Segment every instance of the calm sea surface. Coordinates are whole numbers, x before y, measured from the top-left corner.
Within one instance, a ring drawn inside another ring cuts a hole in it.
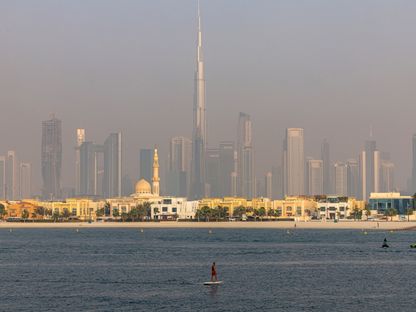
[[[409,249],[409,244],[416,241],[416,232],[370,232],[366,235],[356,230],[295,230],[289,234],[284,230],[237,230],[215,229],[211,235],[204,229],[145,229],[143,233],[138,229],[82,229],[78,232],[73,229],[28,229],[0,230],[0,311],[283,311],[416,311],[416,250]],[[219,278],[225,282],[217,287],[202,286],[203,282],[210,279],[210,266],[212,261],[216,261]],[[380,247],[385,236],[393,248],[384,251]]]

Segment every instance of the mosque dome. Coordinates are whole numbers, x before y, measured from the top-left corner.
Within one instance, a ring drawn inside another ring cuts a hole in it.
[[[151,194],[151,187],[150,183],[145,180],[146,179],[142,179],[136,183],[135,190],[136,194]]]

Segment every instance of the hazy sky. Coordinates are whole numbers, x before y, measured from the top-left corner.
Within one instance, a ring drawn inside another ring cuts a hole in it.
[[[255,142],[257,176],[261,176],[279,161],[285,127],[305,127],[306,156],[320,158],[320,143],[326,137],[331,144],[333,160],[345,160],[357,156],[369,134],[371,124],[379,148],[390,154],[397,167],[397,181],[402,187],[411,170],[411,136],[415,132],[416,100],[416,1],[366,0],[297,0],[201,0],[207,87],[208,144],[212,146],[223,140],[235,140],[238,114],[242,110],[252,116]],[[166,158],[169,137],[176,135],[191,136],[193,89],[196,45],[196,1],[192,0],[44,0],[30,1],[0,0],[0,154],[15,148],[20,159],[34,163],[35,186],[40,187],[40,158],[41,122],[53,113],[63,121],[64,163],[63,186],[74,185],[74,160],[75,130],[78,126],[86,129],[88,139],[101,144],[110,132],[122,130],[125,138],[126,173],[136,179],[138,168],[138,152],[140,147],[159,146],[162,159]]]

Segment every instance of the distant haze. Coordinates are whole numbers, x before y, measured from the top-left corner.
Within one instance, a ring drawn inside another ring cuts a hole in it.
[[[313,1],[273,0],[201,0],[207,99],[208,146],[217,145],[219,141],[236,139],[238,113],[242,111],[252,115],[257,176],[262,178],[265,172],[280,162],[282,141],[285,127],[305,127],[305,156],[320,158],[320,144],[325,137],[330,142],[333,161],[357,157],[369,135],[371,124],[378,149],[389,153],[397,169],[396,183],[403,188],[411,172],[411,136],[416,130],[415,118],[416,114],[416,1],[366,0],[317,0]],[[0,4],[0,156],[12,149],[17,151],[19,159],[33,163],[35,192],[41,187],[40,163],[41,121],[48,119],[51,113],[63,121],[63,186],[74,186],[74,164],[75,128],[86,128],[87,140],[102,143],[110,132],[121,130],[124,136],[125,156],[125,170],[134,180],[137,176],[139,147],[160,147],[161,167],[166,165],[169,137],[177,135],[191,137],[193,92],[196,45],[196,0],[125,0],[121,1],[89,0],[49,0],[27,1],[3,0]]]

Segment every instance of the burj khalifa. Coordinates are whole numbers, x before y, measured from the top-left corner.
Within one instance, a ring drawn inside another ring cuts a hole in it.
[[[198,24],[197,47],[197,57],[195,77],[195,85],[193,111],[193,129],[192,164],[191,187],[191,198],[199,199],[205,196],[205,161],[206,139],[206,117],[205,94],[205,86],[204,65],[202,49],[202,40],[201,21],[199,1],[198,2]]]

